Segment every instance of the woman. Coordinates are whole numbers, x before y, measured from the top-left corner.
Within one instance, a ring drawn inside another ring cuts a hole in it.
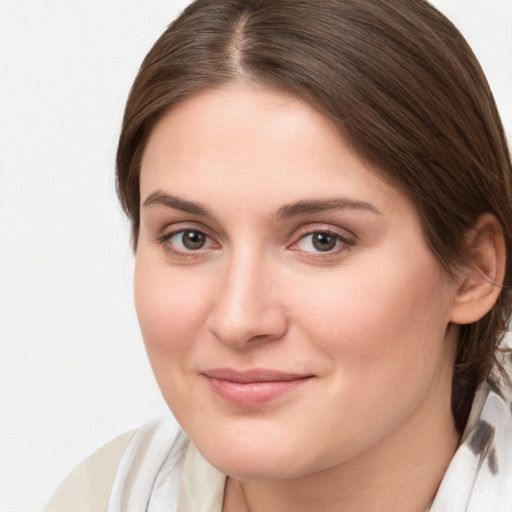
[[[193,3],[164,33],[145,59],[128,99],[118,150],[117,171],[119,195],[132,224],[136,255],[135,292],[137,311],[149,358],[163,395],[184,431],[176,432],[167,425],[152,425],[120,438],[96,454],[65,483],[48,510],[64,510],[74,506],[78,487],[86,510],[131,511],[382,511],[508,511],[512,505],[512,425],[509,386],[500,347],[511,310],[511,255],[512,175],[509,153],[492,95],[474,55],[453,25],[423,0],[200,0]]]

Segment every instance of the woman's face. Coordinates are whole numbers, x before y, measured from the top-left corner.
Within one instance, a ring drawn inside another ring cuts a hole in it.
[[[141,224],[136,259],[135,286],[136,307],[147,350],[159,386],[174,415],[204,456],[222,471],[240,478],[273,478],[303,475],[374,456],[418,435],[429,435],[430,422],[449,422],[454,336],[447,334],[456,285],[444,275],[426,245],[415,208],[403,194],[379,178],[344,144],[329,121],[294,96],[235,84],[225,89],[207,91],[186,100],[167,113],[153,130],[144,153],[141,174]]]

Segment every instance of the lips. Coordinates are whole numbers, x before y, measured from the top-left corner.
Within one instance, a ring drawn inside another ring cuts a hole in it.
[[[296,390],[312,379],[313,375],[296,374],[264,369],[253,369],[245,371],[237,371],[230,369],[221,368],[208,370],[202,373],[206,380],[211,391],[220,399],[231,404],[243,407],[255,407],[272,401]]]

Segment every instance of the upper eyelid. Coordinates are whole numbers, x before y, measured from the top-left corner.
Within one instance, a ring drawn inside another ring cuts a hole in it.
[[[172,237],[178,234],[186,232],[196,232],[204,234],[207,237],[213,240],[213,237],[212,237],[206,232],[204,230],[191,228],[179,228],[181,229],[170,230],[172,231],[162,233],[161,238],[163,238],[167,239]]]
[[[357,242],[353,238],[341,235],[341,234],[331,231],[312,230],[314,231],[304,233],[293,241],[292,243],[287,246],[290,248],[292,248],[308,237],[316,234],[320,233],[335,237],[341,242],[346,245],[352,246]]]
[[[297,240],[302,237],[314,233],[327,233],[339,236],[343,238],[348,238],[352,239],[357,240],[356,236],[351,230],[330,224],[316,223],[303,226],[295,230],[296,235],[294,236]]]
[[[211,230],[207,228],[203,225],[194,221],[190,222],[185,221],[183,222],[179,222],[167,225],[163,228],[159,230],[158,238],[168,237],[183,231],[196,231],[200,232],[204,234],[210,238],[215,239],[215,236],[213,236]]]

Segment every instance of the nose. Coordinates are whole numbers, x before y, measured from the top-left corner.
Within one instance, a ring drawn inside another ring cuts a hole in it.
[[[276,285],[275,278],[276,272],[272,272],[272,264],[264,261],[253,254],[245,253],[233,258],[226,265],[225,271],[219,275],[217,293],[207,321],[207,326],[210,332],[220,341],[231,348],[242,349],[248,347],[248,342],[253,346],[256,341],[264,342],[281,338],[287,330],[288,324],[283,302],[280,295],[281,291]]]

